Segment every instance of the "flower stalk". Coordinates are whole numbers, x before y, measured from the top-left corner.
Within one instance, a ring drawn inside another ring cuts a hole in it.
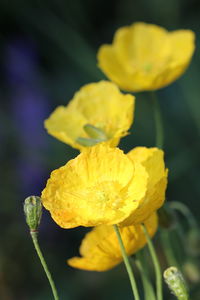
[[[154,116],[155,123],[156,135],[156,140],[155,144],[157,148],[163,149],[164,141],[164,134],[162,118],[161,111],[158,99],[155,92],[151,92],[151,96],[153,104]]]
[[[121,236],[119,229],[117,225],[113,225],[115,231],[117,236],[120,247],[124,262],[127,272],[129,276],[130,281],[133,293],[134,299],[136,300],[140,300],[140,299],[136,283],[135,279],[130,262],[125,249]]]
[[[40,197],[36,196],[31,196],[27,198],[26,198],[24,202],[24,211],[26,219],[26,222],[29,227],[30,231],[30,233],[34,246],[43,268],[50,284],[54,298],[54,300],[59,300],[56,288],[50,272],[48,268],[43,255],[40,248],[38,241],[38,228],[40,224],[42,213],[42,205]]]
[[[134,256],[136,256],[136,260],[135,261],[136,265],[140,272],[141,277],[144,290],[144,296],[145,300],[156,300],[156,298],[154,290],[150,278],[149,280],[149,276],[147,268],[145,266],[145,258],[142,251],[140,251]]]
[[[162,275],[160,266],[155,249],[151,239],[145,225],[143,223],[142,226],[144,233],[146,237],[149,250],[153,263],[155,269],[156,281],[156,288],[157,300],[161,300],[163,299],[162,288]]]
[[[177,267],[179,267],[179,265],[175,255],[174,250],[172,246],[172,243],[170,237],[170,232],[167,230],[162,229],[160,234],[163,250],[167,260],[168,264],[169,265],[173,265]]]
[[[54,300],[59,300],[59,299],[55,285],[50,272],[46,263],[44,257],[42,253],[39,245],[37,235],[38,237],[38,232],[36,231],[31,230],[30,233],[34,246],[41,263],[47,277],[53,294]]]

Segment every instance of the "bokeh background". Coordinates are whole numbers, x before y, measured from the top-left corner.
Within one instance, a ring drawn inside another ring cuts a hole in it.
[[[196,0],[78,0],[52,0],[46,1],[32,0],[12,1],[0,0],[0,57],[1,64],[0,81],[0,93],[1,103],[0,118],[1,194],[0,217],[0,299],[5,300],[30,300],[51,299],[51,291],[33,248],[23,213],[23,199],[30,195],[39,195],[51,171],[59,167],[79,153],[48,135],[43,126],[43,122],[57,105],[65,105],[82,85],[104,79],[103,75],[96,65],[96,52],[101,43],[110,43],[115,30],[119,27],[137,21],[141,21],[158,24],[170,30],[185,28],[194,30],[197,36],[197,48],[191,64],[186,73],[176,82],[157,92],[163,113],[165,136],[166,163],[169,169],[169,184],[167,194],[168,201],[175,200],[187,204],[198,220],[200,213],[199,135],[200,129],[200,48],[200,2]],[[66,259],[78,254],[78,247],[85,232],[84,227],[71,230],[62,230],[51,219],[49,213],[44,212],[40,228],[40,243],[58,288],[61,299],[79,300],[90,299],[131,299],[131,291],[126,273],[122,264],[109,272],[100,273],[75,270],[66,265]],[[120,147],[126,151],[138,145],[153,146],[155,141],[152,104],[147,93],[141,93],[137,96],[135,121],[131,130],[132,134],[121,141]],[[196,286],[193,300],[200,299],[199,290]]]

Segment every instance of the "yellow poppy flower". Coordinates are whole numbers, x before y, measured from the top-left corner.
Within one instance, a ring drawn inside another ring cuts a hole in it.
[[[82,150],[86,147],[81,143],[86,142],[89,146],[101,141],[105,141],[113,147],[119,143],[121,137],[127,135],[127,132],[133,122],[134,108],[134,103],[135,99],[134,96],[122,94],[115,84],[107,81],[99,81],[101,82],[88,84],[84,86],[75,94],[73,98],[66,107],[62,106],[57,107],[56,109],[45,122],[45,126],[49,134],[77,149]],[[93,138],[94,130],[95,130],[97,134],[96,139],[90,139]],[[97,138],[100,133],[100,139]],[[87,135],[91,133],[92,129],[92,135]]]
[[[115,232],[112,226],[101,225],[94,228],[91,232],[87,233],[81,244],[80,249],[80,253],[82,257],[73,257],[67,261],[70,266],[81,269],[85,270],[96,271],[104,271],[108,270],[112,268],[118,264],[123,260],[117,237]],[[127,254],[131,255],[135,253],[143,247],[144,247],[146,243],[146,239],[140,224],[119,228],[121,235]],[[151,238],[155,233],[158,227],[157,214],[153,213],[145,222],[146,227]]]
[[[141,163],[133,163],[119,148],[110,148],[107,144],[101,143],[95,146],[87,148],[79,155],[75,159],[68,161],[66,165],[52,172],[50,179],[48,180],[46,188],[42,191],[42,199],[44,207],[50,211],[53,219],[63,228],[70,228],[80,226],[95,226],[103,224],[110,225],[119,223],[129,216],[132,211],[136,209],[140,200],[144,197],[147,186],[148,175]]]
[[[102,71],[107,75],[109,79],[116,83],[121,89],[134,92],[156,90],[168,85],[181,76],[189,64],[195,48],[194,42],[195,36],[191,30],[178,30],[170,32],[159,26],[138,22],[140,23],[135,23],[130,26],[123,27],[117,30],[114,37],[113,44],[101,46],[98,53],[98,64]]]
[[[165,174],[162,168],[164,163],[158,161],[163,159],[163,155],[158,155],[163,151],[156,149],[155,159],[151,159],[151,155],[145,152],[152,152],[152,149],[141,151],[141,155],[145,156],[144,161],[135,154],[136,159],[134,161],[130,155],[125,155],[119,148],[111,148],[105,143],[101,143],[93,147],[88,147],[79,155],[75,159],[71,160],[64,166],[52,172],[50,179],[48,180],[46,188],[42,191],[42,200],[44,207],[50,211],[52,217],[58,225],[64,228],[71,228],[79,226],[86,226],[109,225],[118,224],[127,225],[145,220],[151,213],[163,204],[166,185],[161,185],[157,177],[161,177],[160,173]],[[139,213],[144,210],[144,219]],[[156,159],[156,154],[160,157]],[[157,189],[163,189],[159,192]],[[151,190],[147,191],[148,187]]]

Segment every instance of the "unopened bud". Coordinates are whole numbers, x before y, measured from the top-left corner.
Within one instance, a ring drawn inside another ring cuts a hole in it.
[[[85,131],[88,135],[90,137],[93,139],[96,139],[102,141],[106,141],[107,139],[107,137],[104,131],[101,129],[90,124],[85,124],[87,125],[83,125],[85,126],[83,127]]]
[[[175,267],[170,267],[164,271],[164,279],[172,293],[176,296],[178,300],[188,300],[189,298],[188,292],[185,280],[184,279],[181,272]]]
[[[41,218],[42,214],[42,207],[41,198],[37,196],[30,196],[26,198],[24,202],[24,211],[26,219],[26,221],[31,231],[36,231],[40,223]]]

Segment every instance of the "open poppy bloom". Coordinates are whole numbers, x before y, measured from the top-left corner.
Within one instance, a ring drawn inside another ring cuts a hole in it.
[[[100,68],[107,76],[111,80],[117,84],[121,89],[134,92],[156,90],[168,85],[182,75],[190,62],[195,48],[194,41],[194,33],[190,30],[178,30],[169,32],[160,26],[139,22],[133,24],[130,26],[123,27],[117,30],[111,45],[104,45],[100,47],[98,54],[98,64]]]
[[[64,228],[71,228],[79,226],[84,226],[111,225],[115,224],[126,225],[142,222],[162,205],[165,198],[166,181],[167,173],[164,166],[163,157],[163,151],[156,148],[149,148],[140,147],[144,150],[136,150],[136,155],[124,154],[119,148],[111,148],[105,143],[101,143],[96,146],[85,148],[85,150],[74,159],[69,161],[66,165],[52,172],[50,179],[48,180],[46,188],[42,191],[42,200],[44,207],[50,211],[52,217],[58,225]]]
[[[80,253],[82,257],[73,257],[67,261],[70,266],[81,269],[85,270],[100,271],[104,271],[108,270],[112,268],[118,264],[123,260],[118,240],[115,232],[113,226],[101,225],[93,228],[91,232],[87,233],[82,242],[80,248]],[[120,231],[124,246],[128,255],[132,255],[145,246],[146,240],[143,230],[140,224],[125,227],[120,227]],[[158,226],[157,215],[158,214],[154,213],[144,222],[150,236],[152,237],[155,233]]]
[[[57,107],[55,110],[45,122],[45,126],[48,132],[55,137],[63,142],[68,144],[75,148],[82,150],[87,146],[92,146],[100,142],[106,142],[113,147],[119,143],[121,137],[126,135],[133,121],[134,111],[134,103],[135,99],[134,96],[127,94],[122,94],[118,88],[114,83],[106,81],[99,81],[101,82],[88,84],[84,86],[75,94],[73,98],[66,107],[62,106]]]

